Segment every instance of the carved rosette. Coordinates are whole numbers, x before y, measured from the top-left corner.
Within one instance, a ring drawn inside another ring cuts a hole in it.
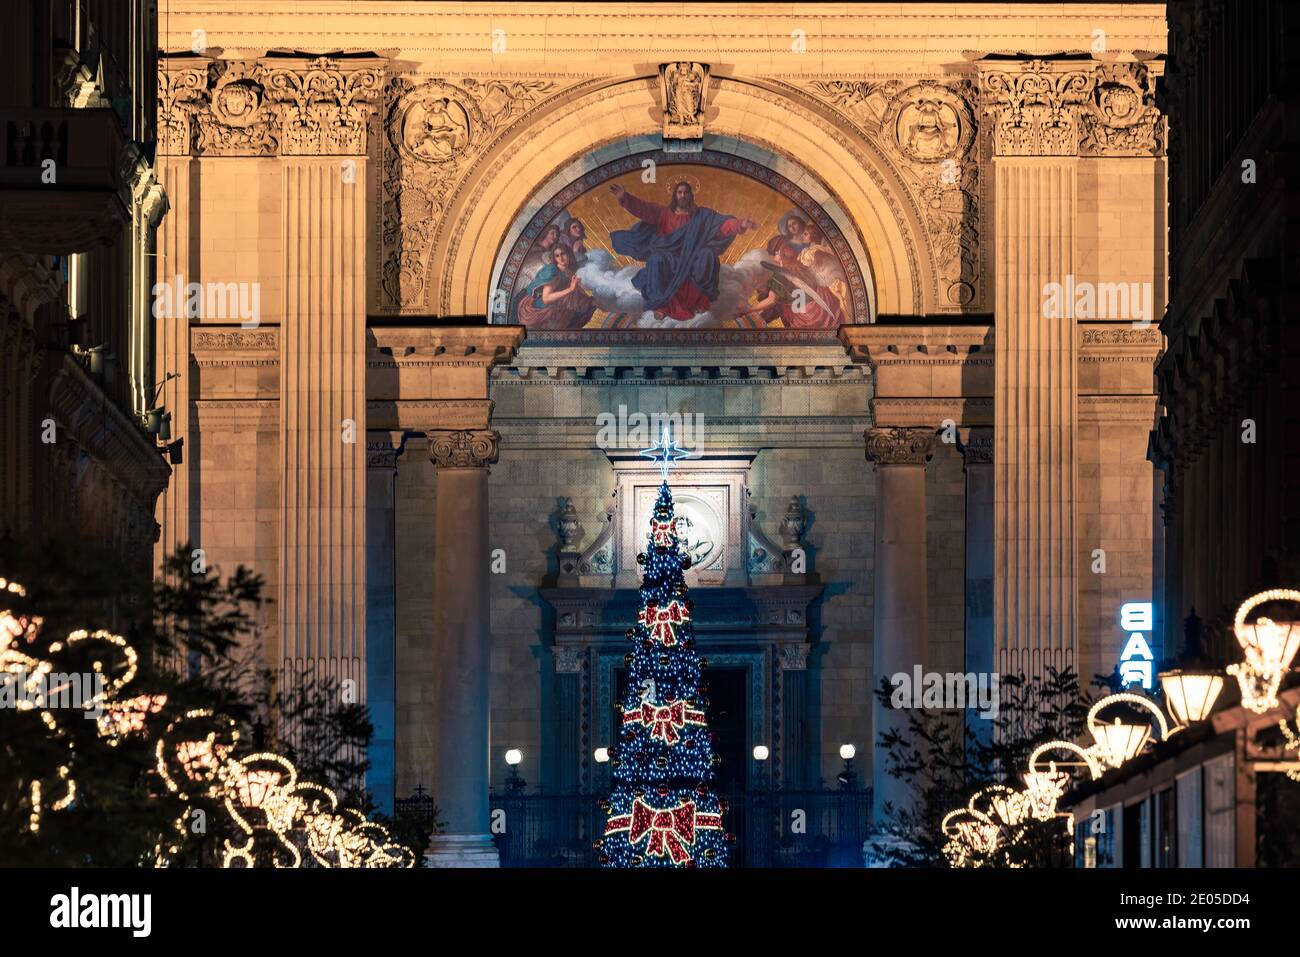
[[[931,458],[933,443],[933,430],[926,428],[894,428],[871,428],[865,433],[867,459],[879,465],[924,465]]]
[[[925,228],[925,238],[935,265],[936,299],[946,309],[976,309],[983,303],[978,279],[982,272],[980,240],[980,165],[974,151],[977,125],[971,104],[978,100],[978,89],[971,79],[942,80],[926,79],[910,83],[891,78],[872,81],[811,81],[805,88],[837,110],[867,137],[876,140],[893,158]]]
[[[1166,122],[1156,105],[1155,78],[1146,67],[1140,64],[1107,64],[1095,68],[1092,94],[1081,116],[1083,128],[1079,154],[1090,156],[1158,156],[1164,154]]]
[[[491,430],[434,430],[427,433],[429,445],[430,460],[437,468],[483,468],[496,462],[498,454],[499,433]]]
[[[404,75],[391,78],[383,94],[385,125],[380,233],[384,254],[381,283],[386,303],[404,310],[423,309],[426,263],[456,185],[467,168],[488,149],[499,132],[556,88],[553,81],[541,79],[479,81],[469,78],[455,80]]]
[[[161,71],[159,81],[159,152],[172,155],[233,156],[305,155],[365,155],[367,148],[367,125],[380,97],[382,70],[378,65],[345,68],[337,61],[323,57],[290,66],[279,60],[214,61],[206,67]]]

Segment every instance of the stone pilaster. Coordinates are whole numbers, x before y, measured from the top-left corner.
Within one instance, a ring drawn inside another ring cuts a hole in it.
[[[427,860],[432,867],[497,866],[499,859],[488,830],[490,630],[488,592],[489,557],[488,536],[488,466],[497,460],[498,435],[490,430],[429,430],[429,456],[437,471],[435,527],[434,604],[434,770],[437,800],[445,830],[433,839]]]
[[[924,428],[877,428],[866,432],[867,458],[875,463],[877,478],[875,537],[874,624],[874,692],[882,680],[901,672],[911,676],[916,665],[924,669],[928,634],[925,468],[930,457],[934,430]],[[880,745],[881,736],[892,728],[906,733],[907,712],[894,710],[875,700],[873,714],[873,816],[878,826],[886,821],[884,807],[888,803],[895,812],[911,806],[914,797],[906,783],[887,773],[886,755]]]
[[[194,539],[198,529],[192,528],[190,471],[196,449],[190,436],[191,388],[190,350],[191,346],[190,321],[185,301],[176,302],[174,298],[161,309],[155,311],[154,356],[155,379],[162,387],[157,404],[171,413],[171,442],[182,441],[183,464],[173,469],[171,480],[158,501],[156,517],[161,530],[155,552],[155,568],[179,546]],[[175,289],[175,277],[180,275],[182,286],[193,279],[191,261],[191,224],[192,182],[196,164],[189,156],[163,155],[161,142],[157,161],[157,175],[170,200],[171,207],[158,228],[156,281]]]
[[[350,157],[358,175],[346,178],[337,159],[293,155],[282,160],[282,201],[285,224],[284,309],[280,339],[282,479],[280,632],[286,681],[307,668],[364,686],[365,511],[365,223],[364,156]]]
[[[366,639],[365,684],[370,720],[374,730],[369,753],[370,769],[367,775],[367,787],[380,810],[391,815],[395,796],[396,752],[396,532],[395,488],[398,459],[404,450],[405,432],[384,432],[367,433],[366,516]]]
[[[964,663],[967,673],[992,673],[995,667],[993,610],[994,566],[993,429],[977,428],[969,430],[958,448],[964,459],[965,487],[965,647]],[[979,719],[975,710],[967,712],[967,722],[973,722],[977,734],[986,739],[991,738],[991,726],[987,719]]]
[[[1040,60],[981,74],[986,110],[993,129],[995,318],[998,340],[995,358],[993,477],[995,559],[994,626],[998,671],[1036,673],[1047,664],[1059,667],[1073,661],[1076,643],[1075,474],[1075,329],[1065,309],[1051,317],[1044,315],[1044,297],[1050,283],[1064,288],[1075,271],[1076,185],[1080,132],[1079,108],[1091,87],[1091,77]]]

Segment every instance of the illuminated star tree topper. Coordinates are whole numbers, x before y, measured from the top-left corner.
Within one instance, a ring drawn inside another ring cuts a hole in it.
[[[659,440],[655,445],[641,451],[641,455],[657,462],[659,467],[662,481],[667,482],[668,474],[675,465],[677,459],[688,457],[690,453],[685,449],[678,445],[671,435],[670,428],[665,424]]]

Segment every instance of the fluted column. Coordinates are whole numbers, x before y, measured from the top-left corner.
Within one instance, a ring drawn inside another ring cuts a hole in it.
[[[353,684],[358,703],[364,703],[365,620],[365,305],[364,300],[365,156],[338,157],[282,156],[284,237],[284,312],[280,339],[282,488],[279,626],[284,670],[288,682],[306,668]]]
[[[426,860],[432,867],[498,866],[499,859],[488,830],[490,629],[489,625],[488,466],[497,460],[498,434],[489,430],[435,430],[428,432],[430,458],[437,470],[434,538],[433,613],[434,793],[444,825],[443,833],[434,837]]]
[[[928,626],[925,467],[931,455],[933,431],[925,428],[880,428],[867,431],[867,458],[875,463],[877,482],[875,510],[873,692],[882,680],[900,672],[912,676],[915,665],[924,668]],[[914,797],[906,783],[889,774],[887,755],[880,745],[881,736],[892,728],[906,734],[908,712],[894,710],[875,700],[873,714],[873,815],[877,826],[885,822],[885,804],[889,804],[895,812],[911,806]]]

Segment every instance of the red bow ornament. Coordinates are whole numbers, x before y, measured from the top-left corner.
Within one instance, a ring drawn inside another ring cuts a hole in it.
[[[676,743],[680,737],[679,732],[688,724],[704,724],[704,712],[696,710],[688,710],[684,701],[671,702],[665,705],[657,705],[648,701],[643,701],[638,709],[625,714],[623,720],[624,725],[640,723],[651,729],[650,738],[659,739],[670,745]]]
[[[651,530],[651,538],[654,546],[671,547],[676,533],[676,519],[662,522],[652,518],[650,522]]]
[[[655,604],[649,604],[638,614],[638,621],[646,627],[652,639],[661,641],[664,646],[671,647],[677,644],[676,626],[689,620],[689,614],[682,602],[674,599],[662,608]]]
[[[646,854],[651,856],[670,857],[675,864],[684,864],[692,859],[688,848],[693,845],[696,831],[722,828],[721,814],[697,814],[695,802],[688,800],[675,808],[655,809],[639,798],[634,801],[631,814],[612,817],[606,824],[606,835],[622,831],[629,831],[629,843],[634,846],[643,840],[647,840]]]

